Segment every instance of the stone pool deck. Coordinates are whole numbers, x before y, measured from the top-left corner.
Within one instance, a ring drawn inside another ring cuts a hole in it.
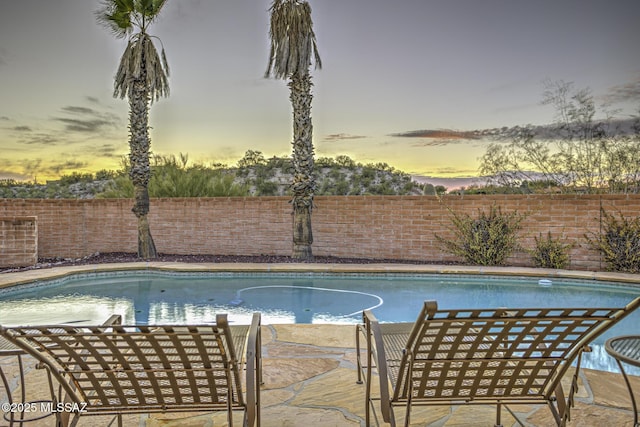
[[[356,358],[354,325],[263,325],[264,384],[262,388],[262,425],[266,427],[364,426],[364,386],[356,384]],[[209,264],[130,263],[93,266],[79,266],[0,274],[0,287],[76,273],[128,269],[152,269],[190,271],[220,271],[377,272],[487,274],[501,274],[610,280],[640,283],[638,275],[511,268],[488,268],[453,266],[423,266],[390,264],[350,265],[288,264],[271,265],[267,264]],[[630,399],[621,374],[583,369],[580,375],[580,386],[569,426],[593,427],[606,426],[632,427],[633,421]],[[446,407],[416,408],[412,413],[412,426],[450,427],[457,426],[494,426],[495,410],[491,405]],[[125,426],[156,427],[193,427],[226,426],[225,416],[207,414],[190,416],[183,414],[155,415],[150,416],[125,416]],[[549,409],[541,405],[514,405],[512,409],[527,426],[554,426]],[[46,399],[45,377],[43,371],[33,369],[33,363],[27,360],[27,400]],[[14,357],[3,357],[0,361],[4,371],[9,373],[13,385],[17,384],[16,373],[17,365]],[[108,425],[108,418],[88,416],[80,419],[79,426]],[[41,427],[54,425],[52,417],[24,425]],[[503,425],[508,426],[517,425],[509,413],[503,410]],[[640,377],[632,377],[634,389],[640,391]],[[234,425],[241,425],[242,414],[236,413]],[[0,401],[6,401],[4,391],[0,389]],[[9,424],[0,419],[0,427]]]

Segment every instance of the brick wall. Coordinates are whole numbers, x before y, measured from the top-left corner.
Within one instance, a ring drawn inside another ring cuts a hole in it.
[[[477,213],[478,209],[486,210],[494,203],[505,212],[515,210],[527,214],[520,244],[533,248],[533,237],[548,231],[576,245],[571,249],[572,269],[601,269],[599,254],[589,248],[584,238],[585,233],[599,231],[601,206],[610,212],[620,211],[626,216],[637,216],[640,211],[640,195],[495,195],[451,196],[439,199],[433,196],[316,196],[313,215],[314,255],[379,259],[405,259],[443,262],[459,260],[441,251],[434,234],[447,238],[452,236],[449,208],[457,212]],[[188,254],[269,255],[289,255],[291,250],[291,208],[287,197],[238,197],[234,198],[189,198],[153,199],[151,203],[150,222],[155,243],[161,253]],[[98,252],[136,252],[136,217],[131,213],[132,201],[122,199],[96,200],[26,200],[0,199],[0,217],[21,216],[38,216],[38,249],[40,257],[79,257]],[[531,265],[530,256],[523,251],[508,260],[511,265]]]
[[[4,217],[0,216],[0,267],[13,267],[34,265],[38,260],[37,243],[38,234],[36,217],[32,216],[28,217]]]

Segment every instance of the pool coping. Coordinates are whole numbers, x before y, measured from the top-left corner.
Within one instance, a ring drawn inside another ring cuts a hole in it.
[[[286,273],[365,273],[410,274],[453,274],[515,276],[572,279],[617,282],[640,287],[640,274],[593,271],[565,270],[524,267],[497,267],[454,265],[382,263],[362,264],[338,264],[334,263],[324,264],[302,263],[192,263],[142,261],[138,262],[76,265],[77,266],[64,266],[13,272],[0,273],[0,289],[45,280],[58,279],[78,274],[125,271],[212,272],[240,272],[263,273],[275,272]]]

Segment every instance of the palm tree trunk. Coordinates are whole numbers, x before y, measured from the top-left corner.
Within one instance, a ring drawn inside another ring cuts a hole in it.
[[[130,103],[130,177],[134,186],[134,206],[132,210],[138,219],[138,256],[144,259],[156,258],[157,254],[155,246],[150,230],[147,215],[149,211],[149,203],[148,184],[150,177],[149,149],[150,143],[148,132],[148,117],[149,101],[148,92],[145,81],[144,69],[140,77],[134,83],[129,97]]]
[[[315,187],[314,164],[314,151],[312,137],[311,103],[312,99],[311,90],[312,83],[309,72],[301,74],[297,73],[293,74],[289,83],[291,100],[293,109],[293,146],[292,161],[294,172],[292,187],[293,193],[293,250],[292,257],[296,259],[309,260],[313,258],[311,246],[313,242],[311,222],[311,216]]]

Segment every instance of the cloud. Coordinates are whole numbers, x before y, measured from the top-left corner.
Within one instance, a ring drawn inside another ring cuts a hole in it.
[[[13,180],[20,181],[27,180],[32,177],[28,175],[17,171],[22,168],[18,162],[4,158],[0,158],[0,180]]]
[[[105,128],[115,128],[119,127],[120,123],[119,117],[112,113],[98,111],[92,108],[81,106],[65,106],[60,109],[73,117],[54,117],[53,120],[65,124],[65,130],[69,132],[92,133],[102,133]]]
[[[65,106],[67,107],[62,107],[62,110],[66,112],[73,113],[86,114],[95,115],[96,111],[93,109],[87,107],[73,106]]]
[[[419,141],[417,141],[411,144],[412,147],[436,147],[452,145],[466,143],[469,141],[468,140],[462,139],[446,139],[426,139]]]
[[[118,153],[116,147],[111,144],[103,144],[102,146],[94,147],[89,147],[87,151],[92,154],[99,157],[108,158],[113,158],[120,157],[122,153]]]
[[[358,135],[353,135],[342,133],[338,133],[340,134],[333,134],[327,135],[323,138],[325,142],[326,141],[331,141],[348,140],[361,139],[366,138],[366,136]]]
[[[15,142],[24,145],[36,145],[49,146],[75,144],[82,143],[100,136],[102,140],[115,138],[113,130],[123,129],[124,127],[119,116],[109,111],[100,111],[106,107],[95,108],[79,105],[68,105],[60,108],[62,115],[48,118],[35,127],[30,125],[19,124],[6,128],[14,133]],[[86,101],[98,105],[100,104],[97,97],[85,96]],[[13,122],[8,116],[0,116],[0,122]],[[112,157],[114,153],[106,149],[103,153],[108,157]],[[58,125],[62,123],[62,128]]]
[[[439,175],[447,175],[459,177],[463,177],[468,176],[466,177],[477,178],[473,175],[477,174],[477,170],[468,168],[465,169],[452,167],[441,167],[434,169],[434,172]]]
[[[417,130],[391,134],[390,136],[398,137],[417,138],[451,139],[463,139],[465,140],[478,138],[477,131],[457,131],[446,129],[439,129],[437,130]]]
[[[535,138],[546,140],[558,139],[559,129],[557,124],[533,125],[482,129],[467,131],[457,131],[444,129],[434,130],[417,130],[391,134],[390,136],[406,138],[416,138],[421,140],[412,144],[414,147],[429,147],[444,146],[453,144],[468,143],[471,141],[481,142],[483,140],[503,140],[522,136],[524,131],[531,132]],[[636,118],[630,118],[626,119],[612,119],[605,122],[607,133],[609,137],[625,136],[633,134],[633,126],[635,122]]]
[[[614,86],[609,89],[607,94],[604,95],[605,101],[612,103],[631,101],[640,101],[640,76],[634,81],[630,82],[626,84]]]
[[[65,118],[55,118],[54,120],[61,122],[65,124],[65,130],[72,132],[82,132],[95,133],[100,131],[103,127],[112,125],[111,123],[105,120],[97,119],[85,120]]]
[[[39,133],[34,135],[30,135],[26,137],[20,138],[18,140],[19,143],[29,145],[35,145],[37,144],[42,145],[56,145],[61,140],[53,134],[43,133]]]
[[[441,185],[445,186],[450,191],[474,185],[481,185],[486,182],[486,178],[471,176],[476,172],[474,171],[467,176],[459,176],[444,177],[440,176],[436,177],[417,174],[412,175],[412,179],[422,184],[429,183],[436,186]],[[463,171],[453,170],[447,170],[446,173],[454,174],[459,173],[463,175]]]
[[[38,158],[32,159],[27,159],[20,162],[25,175],[32,177],[37,175],[40,170],[42,162],[42,159]]]
[[[6,170],[0,169],[0,180],[12,180],[19,181],[28,180],[30,177],[24,174],[22,174],[8,170]]]
[[[51,164],[45,168],[45,172],[51,172],[55,174],[59,174],[66,170],[76,170],[84,168],[88,166],[89,162],[77,161],[63,161],[65,162]]]

